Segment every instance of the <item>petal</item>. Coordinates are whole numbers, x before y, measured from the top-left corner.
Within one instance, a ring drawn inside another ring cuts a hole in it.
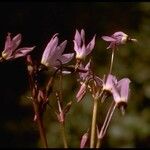
[[[76,32],[74,37],[74,41],[76,41],[77,46],[80,47],[81,45],[81,37],[79,32],[76,28]]]
[[[51,39],[47,45],[42,56],[41,63],[45,65],[48,63],[51,63],[49,62],[53,61],[54,57],[53,56],[55,52],[56,48],[58,44],[58,38],[56,33]]]
[[[87,44],[86,51],[86,55],[90,54],[93,49],[95,45],[95,40],[96,34],[88,45]]]
[[[16,53],[13,54],[13,58],[15,58],[22,57],[26,55],[30,52],[36,47],[34,46],[32,47],[25,47],[21,48],[14,52]]]
[[[11,46],[12,48],[12,43],[10,35],[12,34],[10,33],[9,32],[6,38],[5,45],[4,49],[6,50],[10,48]]]
[[[127,78],[124,78],[120,80],[117,85],[117,89],[119,90],[121,98],[123,101],[127,102],[129,93],[129,85],[131,81]]]
[[[2,57],[5,57],[3,58],[8,59],[11,55],[13,51],[12,47],[13,43],[12,43],[10,35],[12,34],[10,33],[8,33],[7,37],[6,37],[4,51],[2,53]]]
[[[15,50],[20,44],[22,39],[22,35],[21,34],[17,34],[12,40],[13,44],[13,49]]]
[[[62,54],[63,53],[65,48],[67,44],[67,40],[66,40],[64,41],[58,46],[57,47],[55,51],[54,56],[55,58],[57,56],[58,59]]]
[[[116,103],[117,103],[121,102],[121,98],[120,94],[118,90],[115,86],[113,86],[112,91],[113,98]]]
[[[63,63],[61,64],[65,64],[72,60],[74,56],[74,53],[69,53],[71,54],[63,54],[60,59],[60,61]]]
[[[101,38],[106,41],[113,42],[115,42],[117,40],[109,36],[102,36]]]
[[[77,54],[80,53],[80,49],[81,50],[76,41],[74,40],[73,39],[74,45],[74,49]]]
[[[107,76],[106,82],[103,84],[103,90],[107,90],[111,92],[111,91],[115,84],[116,85],[117,84],[117,80],[116,77],[110,74]]]
[[[85,43],[85,32],[83,28],[81,31],[81,38],[83,42],[83,46]]]

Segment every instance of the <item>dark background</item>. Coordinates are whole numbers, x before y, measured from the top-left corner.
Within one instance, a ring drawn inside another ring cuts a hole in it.
[[[88,42],[96,32],[96,45],[93,54],[93,61],[95,65],[96,71],[101,77],[107,72],[109,63],[110,55],[109,51],[105,49],[107,45],[101,38],[102,35],[110,35],[117,31],[122,31],[138,39],[139,43],[137,44],[129,44],[121,48],[116,55],[113,71],[119,78],[128,77],[132,80],[131,89],[131,93],[129,101],[129,105],[126,114],[123,118],[120,114],[115,114],[107,136],[104,140],[103,147],[150,147],[149,141],[150,137],[150,81],[150,70],[149,66],[150,62],[150,3],[138,2],[87,2],[21,2],[0,2],[0,49],[3,50],[7,32],[11,32],[13,36],[21,32],[23,38],[21,46],[31,46],[36,45],[35,49],[31,54],[36,61],[40,61],[42,53],[46,45],[54,33],[58,32],[61,41],[66,39],[69,41],[65,52],[73,52],[73,40],[76,29],[84,29],[86,33],[86,38]],[[25,97],[30,95],[29,91],[27,73],[24,58],[19,58],[14,61],[6,62],[0,64],[0,143],[0,147],[37,147],[40,145],[38,132],[36,126],[33,121],[33,116],[32,105]],[[89,126],[90,122],[91,104],[87,96],[87,100],[80,104],[74,104],[74,108],[69,114],[67,127],[68,139],[71,147],[78,147],[80,138]],[[59,128],[56,120],[53,115],[47,112],[46,124],[49,147],[62,147],[62,143],[59,134]],[[69,87],[65,87],[64,93],[69,91],[70,95],[65,97],[71,97],[71,93],[75,101],[76,84],[68,77],[66,82],[70,84]],[[68,90],[72,88],[72,92]],[[81,121],[83,126],[81,128]]]

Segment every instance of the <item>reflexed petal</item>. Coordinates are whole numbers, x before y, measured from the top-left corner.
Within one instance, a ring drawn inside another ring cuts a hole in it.
[[[101,38],[106,41],[113,42],[115,42],[117,40],[109,36],[102,36]]]
[[[21,34],[17,34],[12,40],[13,44],[12,42],[13,46],[14,51],[20,44],[22,39],[22,35]]]
[[[58,37],[55,37],[50,40],[50,41],[47,45],[45,49],[42,57],[47,58],[51,57],[55,51],[56,48],[58,44]]]
[[[78,48],[77,42],[74,40],[73,39],[74,45],[74,49],[76,53],[80,53],[80,49],[81,50],[79,46]]]
[[[127,102],[129,93],[129,85],[131,81],[127,78],[124,78],[120,80],[117,85],[117,88],[120,92],[121,99]]]
[[[34,46],[32,47],[27,47],[21,48],[14,52],[16,53],[13,54],[13,58],[23,57],[24,56],[30,52],[36,47]]]
[[[60,61],[63,63],[61,64],[65,64],[72,60],[74,56],[74,53],[69,53],[71,54],[63,54],[60,59]]]
[[[103,84],[103,90],[107,90],[111,92],[112,89],[115,84],[117,84],[117,80],[116,77],[110,74],[107,76],[106,82]]]
[[[12,43],[10,35],[12,34],[10,33],[9,32],[6,38],[4,50],[6,50],[10,48],[11,46],[12,48]]]
[[[120,94],[118,90],[115,86],[113,86],[112,91],[113,98],[116,103],[122,102],[121,101],[121,99]]]
[[[81,33],[81,38],[83,42],[83,46],[85,43],[85,32],[82,28]]]
[[[64,41],[58,46],[57,47],[52,56],[54,57],[52,58],[59,59],[64,51],[65,48],[67,43],[67,40]]]
[[[81,45],[81,38],[80,34],[76,28],[75,38],[74,36],[74,41],[76,41],[77,46],[80,47]]]
[[[90,54],[93,49],[95,45],[95,40],[96,34],[88,45],[87,44],[86,51],[86,55]]]

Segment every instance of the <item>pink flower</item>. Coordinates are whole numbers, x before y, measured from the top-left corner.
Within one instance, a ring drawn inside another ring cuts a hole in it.
[[[116,86],[113,87],[112,91],[113,97],[115,101],[115,102],[119,104],[120,103],[125,103],[125,105],[128,101],[129,91],[129,85],[131,81],[127,78],[124,78],[122,79],[118,82]]]
[[[22,57],[26,55],[30,52],[35,48],[35,46],[31,47],[25,47],[17,49],[21,42],[22,38],[21,34],[17,34],[16,36],[11,39],[11,33],[8,33],[7,37],[6,38],[4,50],[2,53],[2,58],[6,60],[14,59],[20,57]]]
[[[47,45],[42,56],[41,63],[42,64],[46,66],[55,67],[59,66],[59,65],[68,63],[73,58],[74,54],[75,53],[65,54],[61,54],[63,53],[67,43],[67,40],[63,41],[59,46],[58,44],[58,40],[59,40],[57,36],[59,34],[55,34],[51,39],[50,41]]]
[[[95,39],[96,35],[94,36],[90,43],[86,46],[85,43],[85,31],[82,29],[80,34],[78,30],[76,30],[75,36],[73,41],[74,43],[74,49],[76,53],[76,59],[83,59],[88,55],[90,54],[93,49],[95,45]]]
[[[113,35],[109,36],[102,36],[102,39],[108,42],[110,42],[110,44],[107,48],[107,49],[112,48],[110,49],[116,48],[116,46],[123,44],[124,44],[128,41],[138,42],[136,41],[138,40],[129,38],[129,36],[123,32],[121,31],[117,31],[119,32],[115,32]]]

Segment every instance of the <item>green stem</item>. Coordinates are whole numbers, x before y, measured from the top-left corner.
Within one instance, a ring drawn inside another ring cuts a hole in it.
[[[113,104],[115,103],[113,102],[110,107],[108,111],[104,122],[100,132],[98,136],[98,140],[96,146],[96,148],[100,148],[102,140],[105,134],[109,124],[110,124],[111,119],[116,107],[117,107],[117,103]]]
[[[68,148],[66,136],[65,132],[65,128],[64,123],[60,123],[62,136],[63,140],[64,148]]]
[[[95,137],[96,125],[97,112],[98,100],[96,99],[94,99],[93,110],[92,122],[91,129],[91,135],[90,144],[90,148],[94,148],[95,141]]]
[[[36,122],[37,121],[39,131],[40,137],[44,146],[44,148],[48,148],[48,146],[45,132],[43,124],[43,121],[39,113],[38,105],[34,102],[33,103],[34,110],[37,118]]]

